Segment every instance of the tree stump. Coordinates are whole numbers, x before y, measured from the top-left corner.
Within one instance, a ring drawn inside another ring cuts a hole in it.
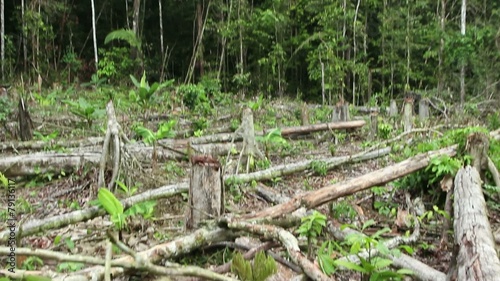
[[[378,133],[378,112],[375,111],[370,114],[370,136],[369,136],[371,140],[374,140],[376,137]]]
[[[419,119],[422,121],[424,121],[428,119],[430,115],[429,112],[429,103],[428,99],[424,98],[419,100]]]
[[[404,132],[408,132],[412,130],[413,112],[413,99],[410,98],[406,99],[405,98],[403,117]]]
[[[349,107],[348,103],[342,100],[338,102],[335,107],[332,116],[332,122],[337,122],[348,121],[350,120],[349,111]]]
[[[391,117],[396,117],[398,114],[398,109],[396,101],[392,99],[390,102],[389,115]]]
[[[28,141],[32,139],[33,137],[33,125],[28,109],[27,105],[24,101],[23,97],[20,97],[19,101],[18,110],[19,133],[22,141]]]
[[[447,280],[498,280],[500,273],[500,262],[497,256],[493,236],[487,215],[487,210],[485,200],[482,193],[480,176],[476,169],[470,166],[460,169],[455,178],[455,184],[454,223],[455,243],[453,259],[456,261],[456,265],[451,265]]]
[[[222,175],[222,170],[219,161],[208,155],[196,155],[191,157],[191,165],[192,163],[189,191],[189,208],[186,217],[186,229],[190,230],[198,227],[203,220],[208,219],[216,219],[224,213],[224,193]]]
[[[261,159],[265,159],[265,157],[261,151],[258,148],[256,143],[254,126],[253,119],[253,114],[250,108],[247,107],[243,109],[242,116],[242,122],[239,129],[235,132],[241,134],[243,138],[243,146],[242,155],[245,156],[244,162],[247,168],[246,167],[247,173],[249,170],[250,157],[255,157]]]
[[[472,165],[477,171],[480,175],[481,180],[485,183],[485,172],[488,167],[488,159],[489,141],[488,136],[482,133],[473,133],[468,136],[466,144],[466,151],[471,155],[473,160]]]
[[[302,126],[308,126],[310,124],[309,119],[309,110],[307,105],[308,104],[304,102],[301,107],[301,116]]]

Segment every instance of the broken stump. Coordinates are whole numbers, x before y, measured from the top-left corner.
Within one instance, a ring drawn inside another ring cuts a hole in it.
[[[218,160],[208,155],[195,155],[191,157],[191,165],[192,163],[189,191],[189,197],[188,210],[186,218],[186,229],[190,230],[198,227],[203,220],[217,218],[223,214],[224,210],[224,194],[221,165]]]

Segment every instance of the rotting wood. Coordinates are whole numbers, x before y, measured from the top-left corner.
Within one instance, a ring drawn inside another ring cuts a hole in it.
[[[191,158],[191,175],[189,189],[189,197],[188,208],[185,221],[186,229],[190,230],[198,227],[203,220],[210,219],[215,219],[222,215],[224,211],[224,193],[222,177],[221,173],[222,171],[220,163],[212,157],[207,155],[193,155]]]
[[[456,262],[456,268],[452,266],[448,274],[449,280],[472,280],[476,281],[483,280],[497,280],[500,275],[500,262],[497,255],[491,227],[488,220],[486,203],[482,193],[480,176],[476,169],[470,166],[460,169],[455,178],[454,229],[455,236]]]

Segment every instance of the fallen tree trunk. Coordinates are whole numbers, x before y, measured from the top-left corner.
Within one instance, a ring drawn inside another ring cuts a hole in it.
[[[330,130],[348,129],[359,128],[365,125],[367,123],[363,120],[359,120],[357,121],[335,122],[330,123],[326,123],[303,126],[287,127],[281,128],[281,136],[287,136],[301,134],[305,134],[317,132],[319,131]],[[264,135],[268,133],[268,131],[264,131]]]
[[[498,280],[500,273],[500,263],[495,248],[495,244],[487,215],[487,209],[485,200],[482,192],[480,175],[476,169],[470,166],[460,169],[455,178],[455,185],[454,222],[455,244],[457,249],[456,266],[452,265],[448,276],[453,276],[457,278],[456,280]]]
[[[99,162],[101,153],[90,152],[76,153],[61,153],[49,152],[45,153],[37,153],[22,155],[3,157],[5,158],[0,159],[0,171],[7,177],[12,177],[32,175],[36,175],[42,173],[60,173],[61,171],[70,172],[75,168],[90,163],[96,166]]]
[[[296,196],[288,202],[265,209],[256,213],[243,216],[242,219],[251,219],[274,218],[284,214],[290,213],[303,206],[309,209],[316,207],[343,196],[349,195],[362,190],[389,182],[419,170],[426,167],[432,158],[441,155],[446,155],[455,156],[458,145],[454,145],[438,150],[420,154],[391,166],[377,170],[359,177],[325,187],[318,190],[309,192]]]
[[[79,222],[85,221],[100,216],[105,215],[106,211],[104,209],[97,207],[93,207],[86,209],[73,212],[40,220],[31,220],[20,226],[19,225],[21,237],[24,237],[35,234],[38,232],[62,227]],[[125,208],[144,201],[170,197],[188,191],[188,183],[187,182],[174,185],[170,185],[147,191],[123,200],[122,202]],[[8,229],[0,232],[0,242],[6,242],[10,235],[10,231]]]
[[[327,169],[331,169],[345,163],[350,162],[362,161],[388,155],[391,150],[392,149],[389,147],[366,153],[364,152],[354,155],[345,156],[320,159],[308,160],[290,164],[285,164],[276,166],[265,170],[244,174],[225,176],[225,182],[233,182],[244,183],[254,181],[270,180],[274,178],[303,171],[311,167],[311,163],[315,161],[322,161],[326,163]]]

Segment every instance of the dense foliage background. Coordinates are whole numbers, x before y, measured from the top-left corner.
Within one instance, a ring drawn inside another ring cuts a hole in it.
[[[407,90],[414,90],[445,99],[458,100],[460,68],[465,65],[466,98],[488,98],[500,91],[500,2],[492,0],[453,1],[449,0],[259,0],[255,1],[235,0],[171,0],[167,1],[115,0],[95,1],[96,29],[99,63],[95,65],[92,32],[92,14],[91,1],[57,0],[19,0],[5,2],[5,52],[3,82],[11,84],[23,75],[24,81],[36,81],[39,74],[48,85],[54,82],[70,84],[89,81],[94,72],[116,84],[130,83],[129,74],[138,76],[145,70],[149,80],[162,81],[173,78],[177,83],[220,82],[224,91],[252,95],[280,96],[284,95],[299,96],[308,100],[321,100],[323,87],[328,102],[332,103],[342,99],[358,104],[399,96]],[[106,35],[116,30],[124,32],[129,29],[134,32],[135,38],[105,42]],[[461,7],[465,4],[467,8],[466,34],[460,32]]]

